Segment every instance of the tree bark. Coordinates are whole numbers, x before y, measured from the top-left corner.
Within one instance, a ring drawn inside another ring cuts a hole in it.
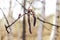
[[[53,25],[50,37],[50,40],[55,40],[56,38],[57,28],[58,27],[54,26]],[[55,16],[53,23],[54,24],[56,24],[56,18]]]
[[[40,25],[38,29],[38,40],[42,40],[43,38],[42,34],[43,30],[43,22],[40,21]],[[41,13],[42,16],[43,17],[39,17],[43,20],[45,19],[41,18],[46,16],[45,15],[45,0],[40,1],[42,2],[42,12]]]
[[[60,6],[59,8],[60,4],[59,6],[60,0],[57,0],[56,7],[56,11],[55,20],[55,24],[58,25],[59,25],[60,21],[59,23],[60,11]],[[50,40],[57,40],[58,36],[57,37],[58,32],[58,28],[60,27],[54,26],[53,25],[52,30]]]
[[[8,17],[9,24],[11,24],[13,21],[12,17],[13,17],[12,13],[13,15],[12,10],[12,0],[10,0],[9,5],[10,3],[9,10],[8,14],[9,12]],[[8,28],[10,30],[8,34],[8,40],[13,40],[12,29],[13,26],[12,26]]]
[[[26,26],[25,15],[23,17],[23,33],[22,37],[23,39],[21,40],[26,40]],[[24,0],[24,13],[26,13],[25,10],[26,0]]]

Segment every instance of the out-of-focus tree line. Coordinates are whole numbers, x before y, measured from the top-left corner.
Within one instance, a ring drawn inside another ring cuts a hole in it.
[[[59,34],[60,34],[60,31],[59,30],[60,30],[59,26],[60,27],[59,24],[60,24],[60,21],[59,20],[60,20],[60,18],[59,18],[60,14],[59,14],[59,3],[60,3],[60,1],[59,0],[57,0],[57,3],[56,4],[57,4],[57,8],[56,8],[56,15],[53,14],[52,15],[48,16],[47,17],[45,16],[45,0],[41,0],[41,1],[40,0],[37,0],[37,1],[40,1],[42,3],[41,14],[39,13],[37,14],[34,13],[35,12],[35,10],[41,10],[37,8],[35,8],[32,5],[33,2],[36,1],[36,0],[23,0],[23,2],[22,2],[23,4],[22,4],[18,1],[16,0],[18,4],[21,5],[24,11],[23,10],[24,14],[23,15],[19,14],[19,15],[17,19],[15,19],[13,18],[13,10],[11,9],[12,7],[11,5],[12,5],[12,0],[10,0],[10,2],[9,2],[10,4],[9,4],[10,6],[9,6],[9,12],[8,12],[8,16],[7,16],[4,14],[4,11],[0,8],[4,17],[2,19],[0,19],[0,40],[59,40],[60,39],[60,35]],[[36,17],[36,24],[34,28],[33,22],[34,23],[34,19],[32,19]],[[26,5],[28,1],[30,3],[30,6],[28,8],[26,8]],[[21,21],[20,18],[23,17],[23,20]],[[29,25],[29,20],[30,20],[30,25]],[[31,29],[28,28],[31,26]],[[32,10],[29,10],[31,8]],[[28,14],[29,12],[30,14]],[[53,22],[55,22],[54,24]],[[30,32],[32,32],[32,34]],[[27,14],[28,14],[28,17]],[[32,11],[32,10],[34,10]],[[54,18],[56,18],[54,19]],[[29,18],[29,19],[28,19]],[[51,37],[50,37],[51,36]]]

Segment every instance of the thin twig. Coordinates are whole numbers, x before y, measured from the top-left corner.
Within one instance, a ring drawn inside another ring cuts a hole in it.
[[[7,17],[6,18],[5,14],[1,8],[0,8],[6,21],[9,26],[9,23]],[[9,33],[7,29],[9,27],[5,25],[5,26],[7,33]]]
[[[26,12],[25,14],[21,15],[20,18],[18,18],[13,22],[9,25],[7,26],[10,27],[11,26],[18,21],[21,17],[27,14]]]
[[[9,23],[7,17],[6,18],[5,14],[1,8],[0,8],[6,21],[9,26]]]
[[[59,25],[57,25],[47,22],[43,20],[38,17],[37,18],[38,20],[44,22],[42,23],[46,23],[49,24],[53,26],[60,27]]]

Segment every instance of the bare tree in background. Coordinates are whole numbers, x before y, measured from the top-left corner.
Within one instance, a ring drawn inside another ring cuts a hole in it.
[[[38,40],[42,40],[42,36],[43,28],[43,22],[40,21],[40,25],[38,29]],[[45,0],[43,0],[41,1],[42,5],[42,11],[41,12],[42,17],[41,17],[39,17],[43,20],[45,19],[41,18],[46,16],[45,15]]]
[[[58,27],[54,26],[53,25],[50,37],[50,40],[55,40],[56,38],[57,28]],[[53,23],[56,24],[56,19],[54,15],[54,19]]]
[[[38,20],[40,20],[40,25],[38,30],[38,40],[44,40],[42,39],[42,32],[43,32],[43,23],[46,23],[55,26],[53,27],[54,28],[53,30],[52,33],[54,33],[53,36],[50,38],[55,40],[56,33],[57,32],[56,29],[58,28],[56,26],[59,25],[58,21],[59,22],[59,16],[60,14],[59,14],[59,10],[58,10],[58,13],[56,13],[56,17],[55,16],[56,20],[55,20],[57,24],[55,25],[48,22],[45,22],[45,20],[43,19],[45,17],[45,0],[42,0],[41,3],[44,3],[42,5],[44,5],[42,6],[42,12],[41,15],[43,16],[39,18],[39,17],[37,17]],[[21,17],[23,16],[23,33],[22,34],[23,36],[22,36],[22,40],[26,40],[26,35],[25,34],[26,33],[26,20],[25,19],[26,10],[27,10],[27,12],[29,13],[30,10],[28,10],[25,8],[25,5],[26,5],[26,0],[24,0],[24,5],[23,6],[24,6],[24,14]],[[12,0],[10,0],[10,8],[9,8],[9,15],[8,16],[12,17],[12,12],[11,12],[11,9],[12,7],[11,7],[11,2]],[[8,40],[12,40],[12,35],[10,30],[10,33],[8,34]],[[20,18],[20,15],[18,16],[18,19],[15,22],[12,23],[10,23],[11,22],[11,19],[8,20],[10,22],[8,23],[9,26],[10,24],[12,25],[13,24]],[[33,16],[35,19],[34,20],[37,19],[35,18],[34,14],[31,14],[31,15],[33,15]],[[33,10],[31,10],[32,11],[32,13],[34,13],[34,11]],[[8,28],[11,29],[11,26]],[[36,21],[34,22],[34,26]],[[18,40],[20,40],[19,38]],[[29,15],[30,15],[30,14]],[[29,18],[29,17],[28,17]],[[43,17],[43,18],[42,17]],[[10,21],[9,20],[10,20]],[[20,31],[19,31],[20,32]],[[19,35],[19,34],[18,34]]]
[[[59,25],[60,21],[59,23],[60,13],[60,0],[57,0],[56,7],[56,11],[55,20],[54,20],[56,25]],[[60,27],[54,26],[53,25],[52,30],[50,40],[60,40],[60,39],[56,39],[59,37],[57,37],[58,33],[58,28]]]
[[[22,36],[22,40],[26,40],[26,35],[25,37],[26,31],[26,24],[25,15],[23,17],[23,31]],[[26,0],[24,0],[24,14],[26,13],[25,8],[26,4]]]
[[[9,24],[10,25],[13,21],[13,16],[12,5],[12,0],[10,0],[9,5],[10,5],[9,8],[8,17],[7,15],[8,19],[7,17]],[[9,31],[8,36],[8,40],[11,40],[13,35],[12,34],[12,28],[13,26],[10,27],[6,29]]]

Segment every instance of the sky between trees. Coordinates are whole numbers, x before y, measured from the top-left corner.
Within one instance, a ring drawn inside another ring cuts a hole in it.
[[[56,10],[56,0],[46,0],[46,6],[44,7],[46,7],[45,11],[46,15],[47,16],[51,14],[54,14]],[[13,16],[15,19],[17,18],[19,13],[23,14],[23,11],[20,10],[22,9],[21,6],[14,0],[12,0],[12,4]],[[9,4],[9,0],[0,0],[0,8],[2,8],[5,14],[8,15]],[[38,8],[41,8],[42,6],[42,4],[38,1],[34,1],[33,6],[33,7]],[[3,15],[0,9],[0,20],[3,16]],[[17,0],[21,3],[23,1],[21,0]],[[26,7],[27,7],[28,9],[29,5],[28,3]],[[36,7],[36,6],[37,6],[38,7]],[[37,10],[36,11],[37,13]]]

